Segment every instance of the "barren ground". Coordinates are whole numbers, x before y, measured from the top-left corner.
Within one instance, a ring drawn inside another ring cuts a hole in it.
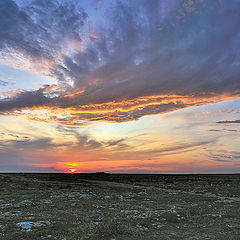
[[[0,174],[0,240],[36,240],[47,239],[68,240],[93,239],[124,240],[128,239],[139,240],[172,240],[176,239],[195,240],[211,239],[222,240],[240,240],[240,175],[147,175],[81,174]]]

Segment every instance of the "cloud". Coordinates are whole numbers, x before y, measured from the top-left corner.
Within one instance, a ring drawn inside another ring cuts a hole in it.
[[[10,84],[6,81],[0,80],[0,86],[1,86],[5,87],[9,85]]]
[[[0,101],[0,112],[7,112],[20,111],[24,109],[46,108],[52,113],[52,117],[46,119],[36,116],[28,116],[34,120],[53,121],[74,126],[82,125],[82,121],[108,121],[119,122],[137,120],[142,116],[173,111],[177,109],[236,98],[240,96],[239,68],[240,56],[237,52],[239,48],[239,33],[238,28],[240,4],[235,0],[227,3],[214,0],[210,2],[200,1],[148,1],[144,0],[132,1],[112,1],[95,10],[104,17],[91,17],[84,3],[74,1],[60,0],[46,3],[42,1],[33,0],[21,1],[7,0],[1,3],[0,18],[1,25],[0,36],[0,58],[4,62],[15,67],[28,69],[52,76],[57,79],[60,90],[56,94],[46,93],[43,88],[33,91],[25,91],[15,96]],[[60,118],[54,116],[56,107],[66,118],[62,123]],[[111,14],[104,15],[106,11]]]
[[[0,135],[4,137],[9,137],[14,139],[18,139],[18,140],[20,139],[25,140],[23,139],[27,140],[30,140],[30,137],[22,135],[21,135],[14,133],[0,132]]]
[[[11,151],[13,152],[9,152],[5,153],[0,152],[0,172],[44,172],[42,173],[51,172],[56,172],[59,170],[54,167],[55,166],[49,167],[34,166],[38,164],[34,164],[30,165],[29,162],[33,162],[31,160],[26,158],[26,156],[22,156],[17,152]]]
[[[228,132],[238,132],[238,130],[234,129],[211,129],[208,131],[213,132],[225,132],[223,131]]]
[[[111,140],[106,144],[109,146],[114,146],[118,145],[124,141],[126,140],[123,138],[120,139],[115,140]]]
[[[210,144],[216,142],[216,139],[211,139],[207,141],[202,141],[187,143],[172,143],[171,146],[166,146],[148,151],[143,151],[144,154],[151,154],[152,157],[154,155],[161,156],[174,154],[191,151],[199,147]]]
[[[210,159],[217,162],[235,162],[240,160],[240,152],[236,151],[231,151],[222,150],[215,152],[211,152],[209,155]]]
[[[129,147],[127,143],[128,139],[129,138],[118,138],[107,140],[101,140],[95,139],[92,135],[85,133],[79,133],[79,132],[75,127],[63,126],[61,126],[61,125],[57,127],[57,130],[65,135],[68,135],[73,136],[76,138],[77,142],[72,143],[72,148],[86,150],[97,149],[101,149],[102,151],[114,149],[125,149]]]
[[[22,53],[22,57],[30,58],[31,60],[44,58],[43,59],[55,61],[56,53],[64,40],[76,40],[80,41],[79,30],[83,25],[87,15],[81,7],[71,1],[63,1],[45,2],[34,0],[36,1],[19,1],[7,0],[1,3],[1,20],[0,47],[5,51],[5,55],[13,53],[13,58],[15,53]]]
[[[7,140],[1,141],[0,142],[0,146],[4,146],[5,147],[5,151],[7,151],[11,148],[14,148],[16,151],[24,149],[24,150],[31,151],[45,149],[51,149],[63,146],[68,146],[72,144],[68,143],[64,143],[58,144],[53,142],[53,139],[46,137],[47,138],[42,137],[36,139],[32,139],[28,137],[15,137],[15,139],[11,138]]]
[[[43,93],[43,89],[38,89],[40,90],[32,91],[22,91],[19,93],[17,93],[16,97],[10,98],[6,98],[1,101],[0,102],[0,108],[3,112],[7,110],[19,109],[23,109],[27,107],[35,107],[42,106],[45,104],[50,104],[51,102],[51,98],[47,98]],[[28,101],[31,100],[30,102]]]
[[[78,142],[77,143],[77,147],[79,147],[89,149],[96,149],[102,146],[102,143],[97,141],[86,135],[81,135],[76,132],[75,131],[75,135],[76,137]]]
[[[221,121],[215,122],[218,124],[239,124],[240,122],[240,120],[224,120],[226,121]]]
[[[55,147],[56,145],[52,143],[52,139],[50,138],[41,138],[33,140],[26,139],[28,140],[12,140],[11,139],[10,144],[17,149],[21,148],[26,149],[45,149]]]

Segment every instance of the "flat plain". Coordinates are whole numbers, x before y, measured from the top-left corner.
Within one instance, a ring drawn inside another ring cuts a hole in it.
[[[173,240],[177,239],[196,240],[214,239],[219,240],[240,240],[240,175],[166,175],[134,174],[107,174],[103,173],[89,174],[20,174],[0,174],[0,240],[43,240],[47,239],[68,240],[100,239],[117,240],[135,239],[140,240]]]

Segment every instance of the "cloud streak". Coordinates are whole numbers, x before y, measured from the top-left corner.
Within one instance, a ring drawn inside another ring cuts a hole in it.
[[[240,124],[240,120],[227,120],[223,121],[219,121],[215,123],[219,124]]]

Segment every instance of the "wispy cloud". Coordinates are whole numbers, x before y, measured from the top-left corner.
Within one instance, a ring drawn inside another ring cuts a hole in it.
[[[220,150],[218,151],[211,151],[210,155],[209,155],[211,160],[218,162],[239,162],[240,158],[240,152],[236,151],[228,150]]]
[[[240,120],[224,120],[226,121],[221,121],[215,122],[218,124],[239,124],[240,122]]]
[[[10,84],[6,81],[0,80],[0,86],[4,86],[5,87],[9,85]]]

